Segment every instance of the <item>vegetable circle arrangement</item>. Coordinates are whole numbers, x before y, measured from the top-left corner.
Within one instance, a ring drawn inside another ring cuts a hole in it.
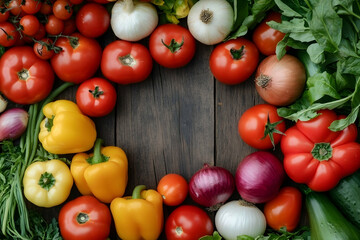
[[[8,0],[1,2],[0,21],[0,110],[0,239],[88,239],[104,240],[113,234],[124,240],[189,239],[211,240],[266,239],[338,239],[349,240],[360,239],[360,145],[357,140],[360,109],[360,4],[356,1],[214,0],[43,0]],[[188,179],[177,173],[169,173],[161,177],[153,190],[142,183],[132,189],[132,196],[125,196],[128,183],[128,171],[134,167],[124,150],[118,146],[105,146],[97,131],[94,119],[110,115],[118,102],[116,85],[140,84],[150,77],[154,66],[167,68],[171,71],[189,65],[196,53],[197,44],[214,46],[207,62],[209,69],[218,83],[230,88],[253,80],[253,90],[264,102],[245,110],[240,117],[231,122],[237,122],[238,137],[254,151],[238,159],[236,172],[206,163]],[[33,209],[55,209],[57,216],[49,221]],[[76,87],[75,102],[58,96],[71,86]],[[100,40],[109,32],[114,40],[104,47]],[[70,200],[73,187],[80,196]],[[308,214],[304,220],[302,214],[305,210]]]

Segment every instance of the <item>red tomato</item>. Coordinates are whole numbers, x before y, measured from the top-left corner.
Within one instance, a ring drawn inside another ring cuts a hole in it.
[[[9,9],[5,8],[6,7],[1,7],[0,10],[0,23],[7,21],[10,15],[10,13]]]
[[[220,44],[215,47],[210,56],[210,67],[211,71],[217,80],[225,84],[233,85],[238,84],[248,79],[253,73],[256,69],[259,59],[259,53],[255,45],[250,41],[243,38],[237,38],[239,39],[230,40],[226,42]]]
[[[214,228],[213,224],[210,218],[205,211],[198,207],[190,205],[182,205],[174,210],[169,216],[166,221],[165,228],[165,232],[167,240],[181,239],[182,240],[191,240],[198,239],[203,236],[208,235],[212,235]]]
[[[54,74],[50,65],[47,61],[41,59],[36,56],[32,48],[28,46],[16,46],[18,47],[13,47],[6,51],[0,60],[0,90],[7,98],[16,103],[21,104],[32,104],[40,101],[46,98],[52,89],[54,78]]]
[[[179,205],[186,199],[188,192],[188,184],[184,177],[178,174],[168,174],[161,178],[159,182],[157,187],[157,191],[163,196],[163,201],[166,205],[171,206],[175,206]]]
[[[279,31],[272,28],[271,29],[269,25],[265,24],[270,21],[281,22],[281,14],[276,12],[271,12],[257,27],[254,32],[252,38],[259,51],[263,54],[268,56],[276,53],[276,47],[278,43],[279,42],[284,38],[285,34]]]
[[[53,14],[58,18],[62,20],[66,20],[70,18],[72,16],[73,12],[73,10],[71,4],[66,0],[56,0],[53,5],[52,10]]]
[[[29,14],[24,16],[20,19],[20,22],[19,22],[22,27],[22,31],[25,35],[32,36],[33,36],[39,31],[40,27],[40,23],[37,17],[33,15]]]
[[[272,148],[281,141],[282,134],[286,129],[286,125],[282,117],[278,116],[276,107],[272,105],[268,104],[259,104],[250,108],[243,113],[239,120],[238,125],[238,129],[240,136],[244,142],[254,148],[263,150]],[[273,135],[273,144],[270,138],[269,134],[264,138],[265,133],[270,133]]]
[[[51,35],[57,35],[61,33],[63,31],[64,27],[64,21],[58,18],[54,15],[49,15],[46,23],[45,24],[45,28],[47,33]]]
[[[14,45],[19,40],[20,36],[15,26],[11,23],[6,21],[7,22],[4,22],[0,23],[0,45],[4,47],[10,47]]]
[[[21,16],[22,14],[21,4],[22,0],[10,0],[10,2],[4,6],[6,6],[10,11],[12,15],[17,16]]]
[[[176,68],[184,66],[190,62],[193,57],[195,53],[195,39],[191,34],[189,30],[181,26],[174,24],[164,24],[157,27],[151,35],[149,41],[149,49],[152,56],[156,62],[165,67],[170,68]]]
[[[290,232],[294,230],[297,226],[300,220],[301,215],[302,203],[302,197],[301,192],[297,189],[289,186],[281,188],[277,196],[265,204],[264,209],[264,216],[265,214],[267,224],[272,228],[279,231],[281,227],[286,227],[286,230]]]
[[[23,0],[21,4],[21,10],[27,14],[34,14],[40,11],[42,4],[42,2],[37,0]]]
[[[116,104],[117,95],[116,91],[114,87],[111,83],[106,80],[102,78],[96,77],[85,81],[81,83],[77,90],[76,95],[76,100],[77,104],[82,112],[87,115],[93,117],[99,117],[104,116],[108,114],[112,111]]]
[[[68,82],[72,82],[77,84],[82,82],[92,77],[99,68],[102,50],[99,44],[95,39],[87,38],[78,33],[71,34],[71,38],[66,37],[62,37],[57,40],[55,45],[62,48],[62,50],[59,54],[55,54],[51,59],[51,64],[57,76],[62,80]]]
[[[48,0],[50,1],[43,1],[40,9],[39,12],[44,15],[50,15],[52,12],[52,8],[53,0]]]
[[[110,232],[111,220],[111,214],[108,206],[104,204],[99,201],[94,197],[90,196],[82,196],[66,203],[61,209],[59,213],[59,226],[61,233],[62,237],[66,240],[106,240]]]
[[[152,70],[153,65],[152,58],[148,49],[144,46],[138,43],[134,43],[122,40],[116,40],[105,47],[102,57],[101,62],[101,70],[105,77],[112,81],[116,82],[120,84],[128,84],[140,82],[145,80],[150,74]]]
[[[110,25],[110,14],[103,5],[96,3],[88,3],[83,5],[80,9],[76,15],[76,26],[80,33],[87,37],[94,38],[98,37],[102,35],[106,32]]]
[[[42,59],[47,60],[49,59],[55,54],[53,49],[52,48],[53,42],[52,40],[48,38],[44,38],[39,41],[35,42],[33,48],[34,51],[37,56]]]
[[[62,34],[65,35],[70,35],[76,32],[77,28],[76,27],[76,23],[75,18],[70,18],[66,20],[64,20],[64,28]]]

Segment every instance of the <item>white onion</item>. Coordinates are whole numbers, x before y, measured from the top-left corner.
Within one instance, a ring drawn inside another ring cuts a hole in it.
[[[130,41],[138,41],[150,35],[158,24],[158,15],[156,9],[153,5],[149,3],[130,0],[118,0],[114,5],[112,9],[111,18],[111,26],[114,33],[118,38],[123,40]]]
[[[219,43],[224,40],[226,36],[230,33],[233,23],[233,15],[234,15],[232,7],[226,0],[200,0],[193,5],[189,12],[187,21],[189,30],[195,39],[204,44],[209,45],[213,45]]]
[[[2,141],[8,139],[16,139],[22,135],[25,131],[27,127],[28,121],[28,116],[29,118],[27,111],[24,110],[20,108],[13,108],[8,110],[7,110],[1,114],[0,119],[0,141]]]
[[[263,213],[255,205],[250,203],[243,200],[235,200],[227,203],[220,207],[215,216],[215,225],[217,230],[222,237],[227,240],[236,240],[238,236],[243,235],[247,235],[255,238],[260,235],[263,235],[266,229],[266,219]]]

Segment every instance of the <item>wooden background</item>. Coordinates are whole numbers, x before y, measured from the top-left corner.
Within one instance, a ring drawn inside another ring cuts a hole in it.
[[[114,145],[122,148],[126,153],[129,161],[128,182],[125,195],[130,195],[135,185],[144,184],[149,188],[156,189],[157,184],[162,177],[169,173],[177,173],[189,180],[194,173],[203,167],[204,163],[224,167],[234,174],[239,163],[246,155],[256,151],[241,140],[237,128],[238,121],[242,113],[249,108],[263,102],[255,90],[253,77],[241,84],[233,86],[225,85],[214,79],[209,67],[209,58],[214,46],[207,46],[197,42],[195,56],[187,66],[177,69],[169,69],[159,66],[155,61],[152,73],[148,79],[140,83],[125,86],[114,84],[118,94],[117,104],[113,112],[106,117],[94,118],[99,138],[104,139],[104,145]],[[46,218],[57,217],[62,205],[51,209],[38,209]],[[73,86],[58,98],[75,100],[75,93],[78,86]],[[102,47],[117,39],[109,30],[105,36],[99,39]],[[68,201],[77,197],[79,194],[75,185]],[[175,207],[164,207],[165,218]],[[113,225],[112,227],[111,239],[118,239]],[[148,38],[140,42],[148,47]],[[196,204],[188,197],[186,204]],[[240,198],[235,191],[233,199]],[[215,213],[208,213],[213,218]],[[165,239],[164,232],[160,239]],[[102,76],[99,71],[96,76]]]

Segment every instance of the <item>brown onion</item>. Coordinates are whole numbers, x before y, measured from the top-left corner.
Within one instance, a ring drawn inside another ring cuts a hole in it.
[[[263,100],[270,104],[278,106],[285,106],[294,102],[303,92],[306,80],[306,73],[303,64],[295,57],[290,55],[286,55],[279,61],[275,55],[271,55],[263,60],[258,67],[255,78],[255,86],[257,91]]]

